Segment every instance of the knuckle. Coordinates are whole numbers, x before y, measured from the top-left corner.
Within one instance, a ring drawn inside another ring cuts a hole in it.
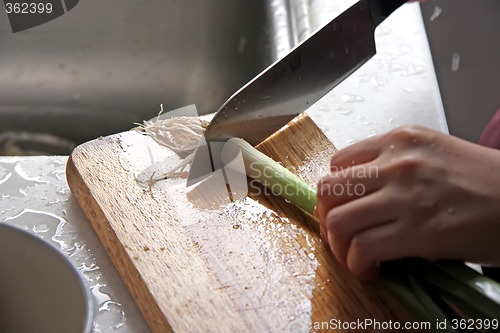
[[[325,176],[321,178],[320,179],[317,184],[317,195],[320,200],[324,197],[323,192],[324,192],[323,190],[326,185],[329,181],[329,176]]]
[[[364,262],[365,261],[369,261],[373,258],[371,258],[372,251],[370,251],[370,243],[368,239],[362,235],[358,235],[353,238],[351,242],[351,250],[358,258],[362,258]]]
[[[397,163],[398,163],[400,168],[405,169],[413,169],[418,167],[422,164],[422,160],[420,156],[413,154],[411,155],[407,155],[400,158]]]
[[[412,143],[418,142],[420,140],[426,135],[426,128],[419,125],[415,125],[404,125],[397,128],[389,132],[389,138],[395,142]]]
[[[416,185],[406,191],[405,196],[411,201],[415,203],[417,207],[416,207],[420,212],[431,209],[435,209],[435,202],[428,197],[428,190],[425,186],[421,185]],[[414,218],[406,220],[409,221],[422,222]],[[412,223],[407,223],[410,224]]]
[[[334,209],[333,209],[328,212],[326,219],[326,224],[328,231],[329,231],[337,235],[342,234],[342,231],[345,220],[345,218],[338,210]]]
[[[319,181],[317,187],[317,194],[318,200],[324,200],[330,197],[331,195],[331,188],[336,182],[336,178],[333,174],[329,174],[329,175],[322,177]]]
[[[415,184],[406,190],[403,195],[407,201],[412,202],[412,205],[408,207],[408,215],[411,213],[412,216],[406,216],[407,220],[413,221],[418,225],[422,225],[425,221],[430,215],[434,215],[439,212],[440,204],[441,201],[440,196],[432,192],[432,185],[422,183],[420,184]]]
[[[339,163],[344,163],[345,161],[346,156],[350,156],[349,155],[348,151],[350,150],[349,147],[342,150],[338,150],[334,152],[334,153],[330,159],[330,169],[333,171],[338,169]]]
[[[366,269],[370,266],[371,263],[375,261],[372,255],[373,251],[370,251],[369,242],[362,236],[355,236],[351,242],[349,253],[348,267],[351,272],[357,275],[361,275],[365,273]]]
[[[336,168],[337,162],[340,156],[340,151],[336,151],[333,155],[330,160],[330,168],[332,169]]]
[[[425,160],[418,154],[406,154],[398,158],[393,164],[393,168],[397,175],[402,176],[414,176],[418,174],[421,170],[424,164]]]

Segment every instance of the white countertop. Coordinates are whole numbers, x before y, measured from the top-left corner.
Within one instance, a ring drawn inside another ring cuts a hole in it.
[[[373,59],[309,110],[311,116],[339,149],[367,137],[385,132],[401,124],[415,123],[446,132],[447,128],[436,78],[418,4],[407,4],[386,20],[376,33],[378,53]],[[15,224],[29,230],[53,244],[67,254],[84,275],[95,298],[96,310],[94,332],[148,332],[148,328],[89,224],[71,194],[65,179],[65,164],[68,157],[34,157],[28,158],[0,157],[0,222]],[[311,0],[308,9],[310,16],[305,27],[315,28],[326,22],[354,1],[345,1]]]
[[[66,181],[65,168],[67,157],[30,157],[26,158],[8,157],[0,157],[0,222],[13,224],[31,231],[68,255],[87,281],[95,300],[95,315],[94,332],[149,332],[145,322],[140,314],[89,223],[70,192]]]

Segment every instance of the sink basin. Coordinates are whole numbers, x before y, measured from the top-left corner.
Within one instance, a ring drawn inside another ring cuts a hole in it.
[[[130,129],[134,123],[156,116],[161,102],[169,110],[195,103],[200,114],[214,112],[229,96],[293,45],[293,38],[290,10],[286,0],[142,0],[82,1],[73,9],[57,19],[35,28],[15,34],[11,32],[5,12],[0,15],[0,122],[0,135],[9,132],[9,140],[16,140],[16,133],[25,132],[47,135],[52,139],[60,137],[65,147],[67,140],[76,144],[98,137]]]

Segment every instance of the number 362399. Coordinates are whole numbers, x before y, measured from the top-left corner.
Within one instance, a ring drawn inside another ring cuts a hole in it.
[[[9,14],[13,13],[14,14],[41,14],[45,13],[49,14],[53,11],[53,7],[51,3],[5,3],[6,13]]]

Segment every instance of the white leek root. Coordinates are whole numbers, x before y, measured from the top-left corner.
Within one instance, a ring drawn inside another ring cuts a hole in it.
[[[185,116],[175,117],[168,119],[159,119],[163,111],[163,104],[161,104],[161,110],[158,116],[155,120],[144,121],[143,124],[135,124],[139,126],[134,129],[149,136],[160,145],[169,148],[179,156],[183,161],[166,172],[161,179],[169,178],[174,176],[176,172],[182,172],[191,162],[194,157],[194,152],[199,145],[201,140],[208,125],[208,122],[197,117],[191,117]]]

